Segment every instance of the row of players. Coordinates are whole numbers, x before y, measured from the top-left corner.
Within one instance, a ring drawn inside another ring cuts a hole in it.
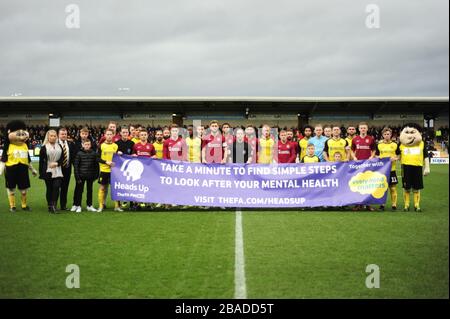
[[[72,210],[81,212],[81,199],[85,182],[87,186],[87,202],[88,210],[95,210],[92,206],[92,184],[97,178],[100,185],[99,192],[99,211],[103,211],[110,181],[111,168],[114,164],[112,160],[114,154],[140,156],[195,162],[212,163],[259,163],[264,164],[305,162],[361,160],[370,159],[376,156],[381,158],[390,157],[392,161],[392,169],[390,183],[392,206],[395,210],[397,201],[395,163],[398,159],[401,147],[391,140],[392,132],[389,128],[383,129],[383,140],[376,144],[374,138],[367,135],[368,123],[359,123],[359,136],[354,127],[350,127],[347,138],[341,138],[341,129],[337,126],[332,127],[332,137],[329,139],[323,136],[323,127],[317,124],[314,128],[307,126],[304,130],[304,137],[298,142],[289,141],[287,131],[279,131],[279,137],[273,135],[269,126],[263,125],[260,139],[256,137],[254,128],[238,129],[232,134],[222,126],[223,132],[220,132],[218,121],[211,121],[207,132],[202,126],[188,128],[188,136],[184,139],[177,125],[173,124],[170,128],[170,136],[165,139],[162,131],[157,131],[155,143],[148,143],[148,132],[144,129],[131,133],[127,127],[121,127],[120,133],[116,133],[116,123],[111,122],[98,146],[89,139],[89,131],[82,128],[77,145],[67,140],[67,129],[49,130],[40,153],[39,176],[46,182],[49,211],[55,212],[59,196],[61,210],[66,210],[68,187],[74,166],[76,185]],[[29,180],[25,178],[12,181],[22,189],[29,189]],[[408,162],[408,154],[402,157],[402,164]],[[119,203],[115,203],[115,211],[121,211]]]
[[[75,190],[73,211],[81,211],[81,199],[85,182],[88,190],[87,202],[88,210],[92,210],[92,183],[97,178],[100,185],[99,192],[99,212],[103,211],[110,181],[110,174],[113,163],[112,158],[114,154],[127,155],[194,162],[213,163],[259,163],[263,164],[278,163],[283,163],[331,161],[345,161],[351,159],[363,160],[372,158],[377,155],[382,158],[391,157],[393,164],[392,169],[391,184],[392,206],[396,208],[397,197],[395,187],[397,180],[395,172],[395,162],[399,153],[398,145],[391,140],[392,131],[387,128],[383,131],[384,140],[375,147],[374,138],[367,135],[367,123],[360,123],[358,136],[347,136],[346,140],[340,137],[341,129],[337,126],[333,127],[332,136],[329,140],[322,135],[323,131],[322,126],[308,127],[304,128],[304,137],[297,143],[288,140],[287,131],[280,131],[278,142],[271,134],[270,127],[266,125],[262,127],[262,138],[256,139],[253,128],[249,127],[245,130],[238,128],[233,135],[220,132],[218,121],[212,121],[209,126],[209,131],[207,135],[201,125],[194,131],[193,127],[188,127],[188,137],[183,138],[177,125],[173,124],[170,128],[170,136],[164,140],[163,131],[156,131],[156,140],[152,143],[148,142],[148,133],[144,128],[131,136],[128,127],[122,127],[119,134],[115,133],[115,123],[111,123],[100,141],[97,152],[92,151],[92,144],[85,130],[80,133],[83,150],[77,154],[74,160],[75,174],[77,185]],[[59,139],[66,139],[64,130],[60,130]],[[122,211],[117,201],[114,206],[116,211]],[[97,161],[100,167],[98,176],[98,170]],[[49,202],[56,202],[50,198]],[[42,158],[41,163],[46,161]]]
[[[133,154],[151,157],[194,162],[213,163],[255,163],[268,164],[276,162],[281,163],[290,163],[301,162],[305,157],[308,144],[312,144],[315,149],[315,161],[333,161],[336,152],[343,161],[374,156],[370,151],[375,151],[375,139],[367,135],[368,125],[362,122],[359,126],[360,136],[352,143],[354,137],[357,137],[355,127],[351,126],[347,128],[347,136],[344,140],[341,136],[342,132],[340,126],[334,126],[329,137],[325,136],[322,125],[306,126],[303,131],[303,135],[299,142],[295,141],[292,130],[283,130],[275,133],[267,124],[262,127],[258,138],[254,127],[250,126],[245,129],[238,128],[233,131],[228,124],[223,124],[220,131],[218,121],[212,121],[207,131],[202,125],[195,127],[189,126],[187,130],[174,124],[165,130],[156,131],[153,143],[148,142],[148,134],[146,128],[123,127],[116,133],[116,123],[112,122],[108,126],[108,130],[113,131],[113,142],[118,143],[123,150],[118,151],[124,154]],[[87,128],[80,130],[79,149],[81,149],[81,141],[88,139],[89,132]],[[105,140],[105,135],[99,141],[100,146]],[[369,149],[361,144],[367,144]],[[93,149],[97,148],[94,142]],[[356,145],[353,149],[352,144]]]

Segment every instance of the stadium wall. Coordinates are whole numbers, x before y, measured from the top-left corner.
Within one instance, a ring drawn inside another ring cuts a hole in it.
[[[65,126],[76,125],[104,126],[111,120],[115,120],[120,125],[138,124],[153,127],[170,125],[173,120],[129,120],[116,120],[112,117],[109,119],[100,120],[96,119],[74,120],[61,119],[61,125],[67,125]],[[333,120],[331,115],[329,119],[311,119],[309,122],[310,125],[320,124],[325,125],[332,125],[336,124],[342,126],[356,125],[362,121],[366,122],[371,126],[381,127],[385,125],[400,126],[406,123],[413,122],[423,126],[423,120],[397,121],[393,120],[387,121],[365,120]],[[220,124],[226,122],[233,126],[243,125],[241,126],[252,125],[258,127],[264,124],[272,126],[293,128],[298,126],[297,119],[291,121],[285,120],[280,121],[260,120],[219,120]],[[29,126],[44,125],[48,125],[49,121],[48,120],[24,120]],[[448,126],[448,120],[446,121],[435,121],[435,127]],[[194,119],[187,119],[183,121],[183,125],[191,125]],[[201,120],[204,125],[208,125],[211,119],[203,119],[199,118],[195,120]],[[0,120],[0,125],[6,125],[9,120],[16,119],[11,117],[7,120]]]
[[[233,98],[210,98],[206,97],[190,98],[155,98],[149,97],[120,99],[116,97],[61,97],[57,98],[29,97],[12,98],[0,97],[0,126],[13,119],[22,119],[30,125],[41,125],[48,124],[49,113],[54,113],[60,116],[62,125],[104,125],[112,119],[120,124],[140,124],[150,126],[164,126],[172,123],[175,118],[182,121],[184,125],[192,124],[192,120],[200,120],[207,125],[213,118],[222,123],[227,122],[234,126],[251,124],[257,126],[264,124],[282,127],[298,127],[299,123],[318,124],[356,125],[363,120],[373,126],[383,126],[387,124],[397,126],[410,122],[414,122],[423,125],[425,116],[435,118],[434,127],[448,126],[448,97],[426,98],[407,97],[403,98],[388,97],[382,98],[251,98],[240,100]]]

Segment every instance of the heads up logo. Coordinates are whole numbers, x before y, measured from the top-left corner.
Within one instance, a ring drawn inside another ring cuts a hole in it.
[[[129,159],[124,161],[120,169],[127,181],[131,181],[133,182],[138,180],[141,179],[142,174],[144,171],[144,166],[140,161],[136,160],[131,160]]]

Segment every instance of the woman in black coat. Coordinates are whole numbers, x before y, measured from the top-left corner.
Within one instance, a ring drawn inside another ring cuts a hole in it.
[[[56,213],[56,206],[60,191],[63,176],[61,167],[63,161],[62,150],[61,146],[57,142],[57,132],[54,130],[49,130],[46,134],[43,146],[40,151],[39,159],[39,178],[44,180],[46,185],[46,196],[49,213]]]
[[[99,168],[96,152],[92,150],[92,142],[88,139],[82,142],[82,149],[77,154],[74,161],[74,171],[76,182],[72,211],[79,213],[82,211],[81,206],[82,196],[84,189],[85,182],[87,186],[87,210],[93,212],[97,210],[92,206],[93,182],[98,178]]]

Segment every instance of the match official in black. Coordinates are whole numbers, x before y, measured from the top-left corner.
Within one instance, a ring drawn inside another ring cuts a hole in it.
[[[68,141],[68,133],[66,128],[62,127],[58,130],[58,143],[62,149],[62,171],[63,177],[60,194],[60,209],[63,211],[67,210],[67,197],[72,171],[72,165],[76,156],[76,145],[72,142]]]
[[[232,144],[228,152],[228,158],[227,163],[240,163],[245,164],[252,163],[253,157],[254,156],[252,147],[245,141],[245,133],[243,129],[240,128],[236,130],[236,140]]]
[[[129,137],[130,135],[129,128],[126,126],[122,126],[120,132],[121,139],[116,142],[118,146],[118,150],[117,154],[120,155],[132,155],[134,143]]]
[[[135,143],[130,139],[130,132],[128,127],[126,126],[122,126],[120,130],[120,133],[121,139],[114,143],[118,145],[118,149],[117,154],[120,155],[132,155],[133,151],[133,147]],[[120,204],[122,208],[126,208],[127,204],[126,202],[121,202]],[[134,206],[134,204],[130,202],[130,206]]]

